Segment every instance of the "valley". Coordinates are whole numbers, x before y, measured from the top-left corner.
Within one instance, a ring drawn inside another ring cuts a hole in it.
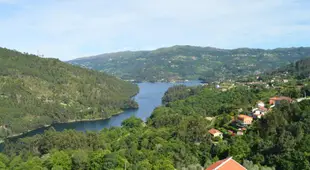
[[[232,159],[242,167],[249,169],[274,170],[289,169],[306,169],[310,166],[308,145],[309,141],[309,97],[310,93],[309,64],[307,57],[282,67],[256,74],[249,73],[244,75],[232,76],[228,79],[219,78],[214,81],[187,81],[179,79],[183,83],[147,82],[133,84],[103,73],[70,65],[54,59],[45,59],[11,50],[3,49],[1,67],[1,80],[0,117],[4,125],[0,127],[4,141],[0,155],[0,166],[12,169],[54,169],[58,168],[69,169],[124,169],[152,169],[156,170],[193,169],[207,168],[219,161]],[[16,137],[4,139],[12,133],[9,129],[22,132],[32,129],[37,129]],[[46,116],[47,119],[40,119],[33,123],[33,117]]]
[[[201,85],[200,81],[190,81],[186,83],[139,83],[138,85],[139,89],[139,93],[133,98],[138,104],[140,108],[134,109],[128,109],[119,114],[104,119],[100,118],[96,119],[87,119],[76,121],[69,121],[65,123],[56,123],[49,126],[44,127],[40,128],[9,138],[11,140],[16,140],[19,138],[30,137],[39,134],[43,134],[47,130],[52,128],[53,129],[60,132],[66,130],[70,129],[83,132],[90,131],[100,131],[105,128],[120,127],[122,122],[130,117],[134,116],[146,122],[151,115],[154,109],[162,104],[162,100],[161,99],[166,91],[171,87],[179,85],[191,86],[192,87],[196,86]]]

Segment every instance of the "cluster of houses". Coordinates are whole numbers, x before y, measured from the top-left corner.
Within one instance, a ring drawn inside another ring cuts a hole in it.
[[[293,101],[291,98],[282,96],[280,97],[273,97],[269,99],[269,101],[270,109],[266,108],[264,102],[260,101],[258,101],[256,107],[252,109],[252,110],[251,114],[247,115],[243,114],[239,114],[235,120],[235,118],[232,120],[237,127],[237,131],[235,132],[231,130],[228,130],[229,134],[231,134],[231,136],[239,135],[243,135],[245,133],[243,132],[247,130],[246,128],[253,123],[253,120],[258,119],[260,119],[274,107],[277,105],[279,105],[281,101],[285,101],[284,100],[290,103]],[[214,137],[224,138],[223,137],[223,133],[219,130],[213,128],[209,130],[209,133]]]

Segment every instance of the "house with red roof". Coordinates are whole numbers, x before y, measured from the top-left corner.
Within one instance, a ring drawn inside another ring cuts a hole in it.
[[[280,104],[281,101],[285,100],[290,103],[293,101],[290,97],[280,96],[282,97],[273,97],[269,99],[269,104],[272,105],[276,105]]]
[[[213,137],[218,137],[222,138],[223,137],[223,133],[216,129],[213,128],[208,131]]]
[[[225,159],[224,159],[216,162],[209,166],[206,170],[245,170],[247,169],[240,164],[234,160],[233,161],[232,157],[230,157]]]
[[[253,119],[254,118],[246,115],[240,114],[239,116],[238,114],[238,118],[237,122],[241,125],[243,126],[252,124]]]

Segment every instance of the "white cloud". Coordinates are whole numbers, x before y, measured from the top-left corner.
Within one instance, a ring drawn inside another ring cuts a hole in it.
[[[205,46],[209,45],[222,48],[249,47],[261,47],[265,48],[281,46],[299,45],[306,42],[310,37],[310,3],[306,1],[290,0],[176,0],[133,0],[129,1],[121,0],[117,1],[97,0],[88,1],[84,0],[51,0],[43,1],[15,0],[13,5],[8,7],[19,8],[6,17],[0,17],[0,41],[0,45],[34,53],[39,50],[49,57],[58,57],[64,60],[94,54],[115,51],[119,49],[146,49],[150,47],[159,47],[163,44],[169,45],[182,44],[188,44]],[[2,2],[13,2],[9,0],[0,0],[0,10]]]

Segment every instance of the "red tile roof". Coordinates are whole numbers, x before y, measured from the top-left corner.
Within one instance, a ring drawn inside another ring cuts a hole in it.
[[[227,160],[230,158],[227,158],[216,162],[209,166],[206,170],[213,170],[219,166]]]
[[[254,119],[251,117],[246,115],[240,114],[239,116],[238,114],[238,119],[243,119],[241,120],[248,119]]]
[[[216,162],[207,168],[206,170],[246,170],[246,168],[241,165],[230,157],[231,158],[227,158]]]
[[[293,100],[289,97],[282,96],[280,97],[274,97],[270,98],[270,100],[274,100],[278,101],[283,100],[291,101]]]
[[[213,128],[208,131],[208,132],[213,135],[216,133],[222,133],[218,130]]]

